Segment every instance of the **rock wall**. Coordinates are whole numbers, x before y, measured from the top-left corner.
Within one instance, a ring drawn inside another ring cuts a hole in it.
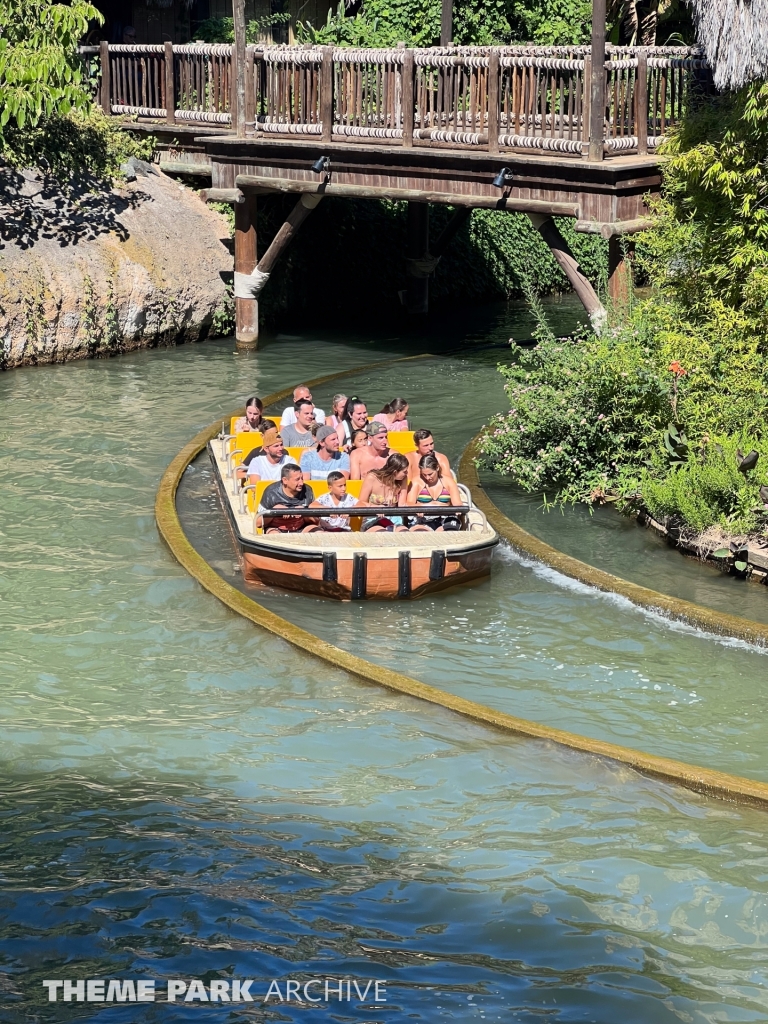
[[[127,182],[111,189],[85,180],[65,186],[40,172],[0,171],[0,368],[108,354],[141,347],[201,340],[210,332],[216,313],[222,314],[230,305],[225,280],[231,278],[232,256],[224,243],[229,233],[225,219],[200,201],[194,193],[149,164],[131,160]]]

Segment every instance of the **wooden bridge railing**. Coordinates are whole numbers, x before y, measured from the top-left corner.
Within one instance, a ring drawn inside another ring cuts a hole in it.
[[[246,51],[246,134],[316,135],[325,140],[379,140],[404,146],[468,147],[498,153],[519,148],[585,156],[589,145],[591,60],[589,47],[528,47],[349,49],[326,47],[248,47]],[[109,115],[129,114],[165,122],[231,125],[236,101],[233,46],[216,44],[102,45],[98,50],[101,65],[100,104]],[[607,48],[605,66],[605,109],[602,139],[604,155],[634,152],[642,155],[655,148],[681,117],[692,87],[707,66],[697,48]]]

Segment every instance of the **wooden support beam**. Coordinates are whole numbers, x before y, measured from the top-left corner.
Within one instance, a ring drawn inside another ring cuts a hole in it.
[[[598,234],[607,240],[617,235],[633,234],[652,228],[655,222],[651,217],[645,217],[632,220],[609,222],[585,221],[577,220],[574,226],[575,230],[580,233]]]
[[[246,91],[245,87],[246,69],[246,37],[245,0],[233,0],[234,44],[232,51],[232,69],[234,85],[234,101],[232,113],[232,125],[235,129],[238,138],[245,138],[246,102]]]
[[[237,275],[250,275],[257,265],[257,197],[248,195],[243,203],[235,203],[235,257],[234,268],[237,282]],[[258,301],[256,297],[238,296],[236,287],[235,305],[236,309],[236,343],[238,348],[247,349],[256,349],[258,341]]]
[[[199,195],[202,201],[206,203],[224,203],[241,204],[245,202],[245,195],[240,189],[210,188],[200,190]]]
[[[429,278],[432,271],[428,268],[433,261],[429,249],[429,205],[425,203],[410,202],[408,206],[407,245],[406,268],[407,282],[405,301],[407,311],[412,314],[427,314],[429,305]]]
[[[111,113],[111,79],[109,49],[108,41],[101,41],[100,46],[101,80],[100,89],[100,105],[104,114],[110,117]]]
[[[593,326],[597,330],[603,326],[606,318],[606,311],[588,278],[583,274],[569,246],[551,217],[529,214],[531,221],[550,248],[554,257],[568,279],[577,295],[583,304]]]
[[[166,123],[171,124],[175,124],[176,119],[175,114],[175,76],[173,46],[172,42],[166,41],[164,44],[164,86],[166,113]]]
[[[259,175],[237,174],[235,182],[236,186],[244,190],[255,189],[267,192],[317,193],[331,197],[387,199],[394,201],[410,201],[422,203],[434,203],[455,206],[463,206],[542,214],[550,216],[578,217],[579,205],[574,202],[554,202],[499,196],[479,196],[470,194],[412,189],[402,189],[378,186],[336,184],[332,182],[322,183],[315,181],[272,177]]]
[[[604,144],[606,97],[605,48],[606,36],[606,0],[592,0],[591,72],[590,103],[589,160],[594,161],[602,161],[604,157]]]
[[[279,258],[294,239],[302,224],[319,203],[323,195],[305,195],[300,198],[286,220],[280,228],[258,264],[259,271],[264,274],[269,274]]]
[[[615,307],[628,305],[632,294],[633,286],[633,276],[631,262],[634,249],[634,242],[619,236],[614,236],[609,239],[608,291],[610,299]]]

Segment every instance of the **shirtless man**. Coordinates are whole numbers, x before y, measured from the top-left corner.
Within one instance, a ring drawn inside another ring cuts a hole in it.
[[[424,455],[434,454],[440,464],[441,470],[445,476],[455,478],[447,458],[444,454],[436,452],[432,432],[426,429],[420,429],[413,432],[414,442],[417,446],[417,451],[407,454],[409,465],[409,479],[413,481],[419,479],[419,461]]]
[[[391,453],[388,444],[388,434],[386,426],[378,422],[370,422],[365,429],[369,436],[369,445],[366,447],[354,449],[350,456],[351,480],[363,479],[372,470],[379,469],[383,467]]]

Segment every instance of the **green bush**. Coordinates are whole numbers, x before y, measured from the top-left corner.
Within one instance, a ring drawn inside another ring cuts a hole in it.
[[[493,419],[479,444],[484,464],[511,477],[526,490],[548,492],[556,502],[588,500],[595,491],[627,494],[635,489],[641,464],[656,436],[670,417],[670,380],[665,379],[644,340],[629,331],[582,339],[545,340],[532,349],[518,349],[513,364],[499,368],[507,380],[506,389],[511,405],[510,411]]]
[[[696,451],[691,453],[686,463],[670,473],[662,466],[657,466],[662,472],[646,470],[640,477],[640,487],[645,504],[657,519],[668,517],[698,533],[717,525],[728,533],[743,533],[753,531],[763,524],[763,506],[759,494],[759,473],[768,463],[768,445],[760,441],[760,461],[756,470],[746,475],[739,471],[737,451],[749,451],[755,439],[744,434],[739,438],[724,435],[712,437]]]
[[[84,111],[73,111],[67,114],[54,114],[43,116],[34,126],[23,129],[13,125],[8,125],[0,138],[0,158],[7,165],[21,168],[41,166],[60,179],[88,174],[102,181],[118,176],[120,165],[132,156],[151,161],[153,141],[123,130],[115,120],[108,118],[97,108],[92,107]]]
[[[78,53],[78,42],[88,29],[90,20],[103,20],[96,8],[83,0],[71,0],[70,4],[53,3],[48,0],[0,0],[0,133],[9,126],[21,129],[38,124],[42,118],[75,110],[85,110],[90,104],[90,94]]]

